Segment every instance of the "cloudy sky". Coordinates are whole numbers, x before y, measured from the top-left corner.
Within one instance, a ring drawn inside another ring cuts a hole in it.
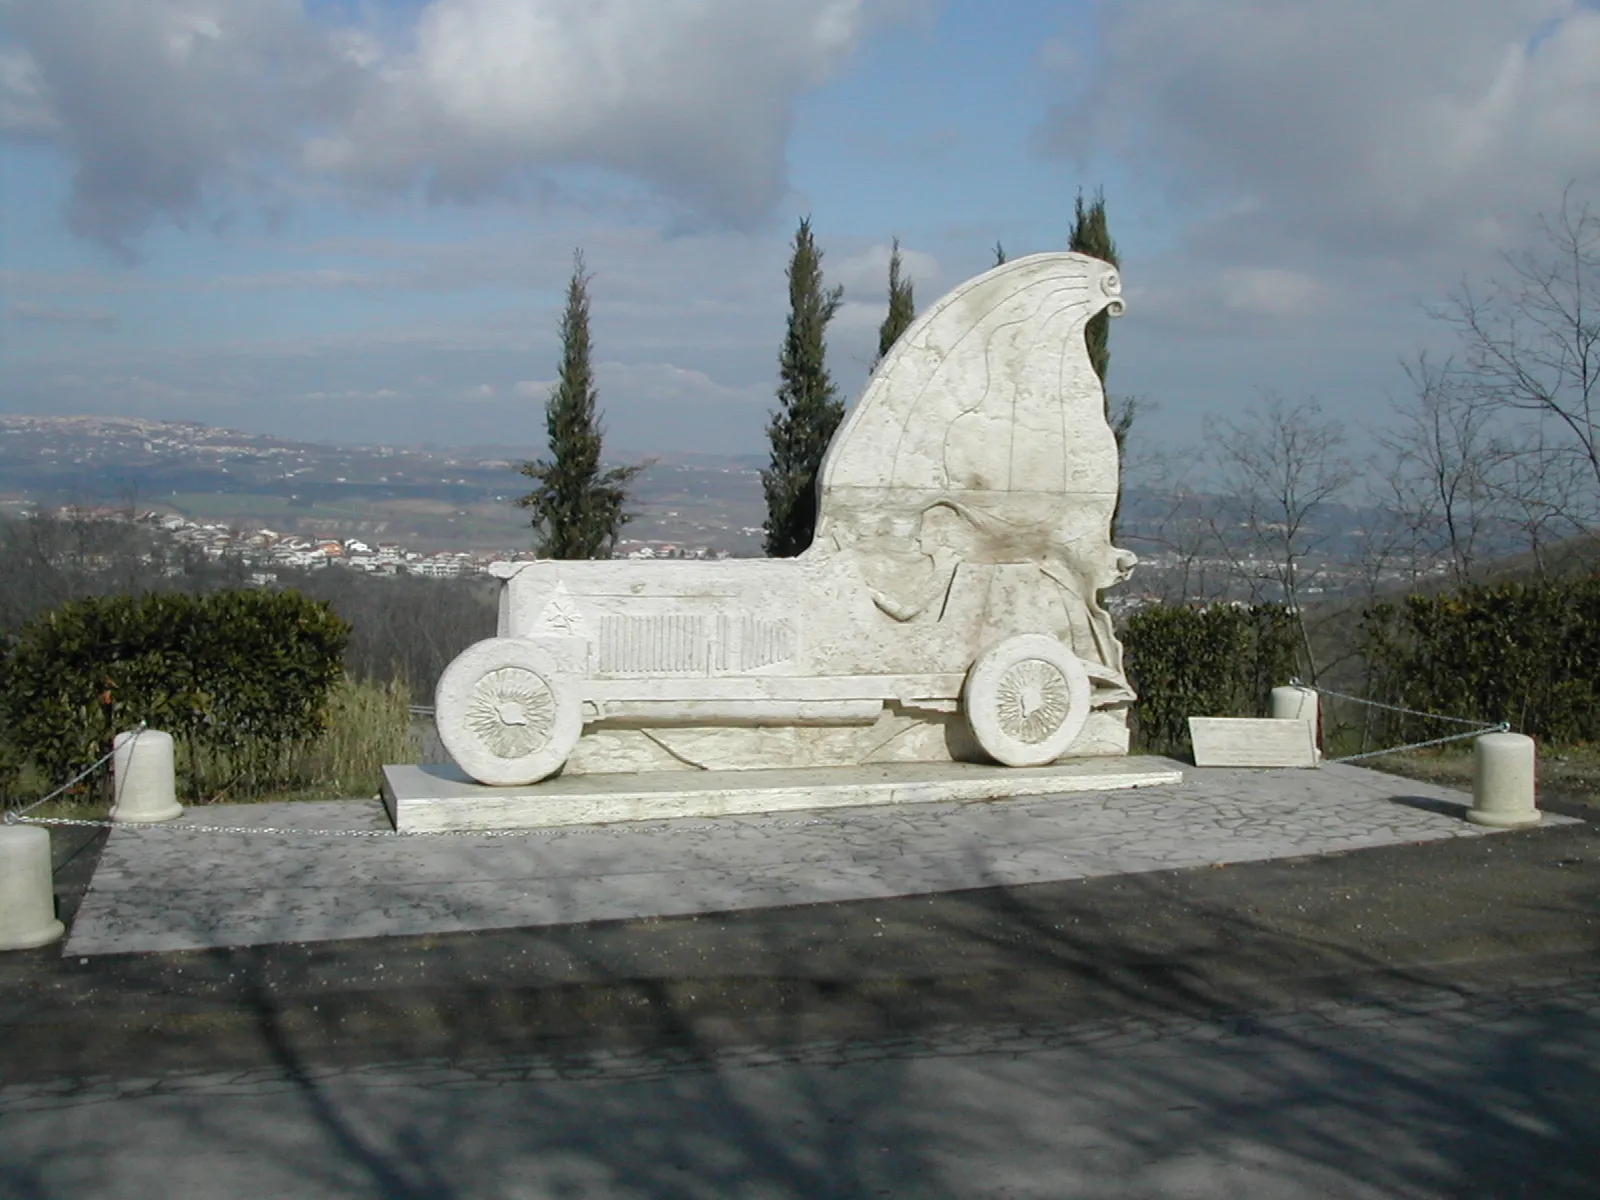
[[[593,334],[613,450],[762,452],[785,310],[784,263],[797,218],[811,214],[829,280],[846,288],[829,347],[836,379],[853,398],[873,353],[890,237],[903,244],[921,307],[990,263],[997,239],[1013,255],[1064,247],[1075,192],[1103,186],[1124,266],[1130,310],[1113,328],[1111,388],[1160,406],[1146,431],[1180,445],[1264,391],[1312,397],[1353,422],[1376,421],[1405,385],[1400,359],[1445,337],[1423,312],[1463,279],[1486,280],[1571,184],[1600,206],[1600,0],[606,0],[0,0],[0,411],[179,418],[314,440],[372,443],[533,443],[556,360],[555,328],[575,246],[594,272]]]

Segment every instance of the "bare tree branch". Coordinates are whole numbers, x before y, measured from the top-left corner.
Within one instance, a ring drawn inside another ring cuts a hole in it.
[[[1433,316],[1454,329],[1462,344],[1461,383],[1477,402],[1506,425],[1505,452],[1524,458],[1517,471],[1519,497],[1528,498],[1527,482],[1553,471],[1563,477],[1557,516],[1576,528],[1591,528],[1600,516],[1600,434],[1596,422],[1600,401],[1600,213],[1576,199],[1569,184],[1556,217],[1540,217],[1541,247],[1501,256],[1506,272],[1481,295],[1465,282]],[[1583,485],[1574,493],[1568,485],[1575,471]],[[1537,501],[1547,507],[1557,502],[1548,494]]]
[[[1256,599],[1264,583],[1295,614],[1312,679],[1318,674],[1318,662],[1306,625],[1303,597],[1321,573],[1315,554],[1330,536],[1315,520],[1320,510],[1341,500],[1357,476],[1342,423],[1324,417],[1316,399],[1291,402],[1269,393],[1252,405],[1241,421],[1222,421],[1207,434],[1224,492],[1239,505],[1238,521],[1232,528],[1212,523],[1219,542],[1233,560],[1242,564],[1242,573]]]
[[[1384,454],[1374,474],[1388,494],[1379,501],[1406,530],[1418,559],[1411,565],[1421,575],[1440,562],[1446,563],[1456,583],[1464,586],[1497,524],[1503,524],[1502,497],[1496,485],[1497,471],[1505,465],[1505,447],[1494,437],[1494,408],[1484,403],[1451,359],[1437,365],[1424,353],[1403,366],[1414,389],[1408,400],[1395,405],[1396,428],[1376,434]]]

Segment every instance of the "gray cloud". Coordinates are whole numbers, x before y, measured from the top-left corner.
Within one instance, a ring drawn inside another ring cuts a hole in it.
[[[1500,252],[1537,242],[1537,214],[1557,211],[1570,179],[1591,196],[1600,174],[1600,10],[1571,0],[1355,0],[1317,4],[1295,0],[1102,0],[1092,54],[1060,41],[1045,48],[1040,62],[1058,69],[1062,101],[1036,133],[1041,151],[1105,169],[1165,204],[1160,252],[1125,255],[1129,315],[1113,327],[1111,387],[1158,400],[1162,416],[1135,437],[1186,445],[1198,436],[1209,415],[1235,410],[1260,388],[1294,396],[1316,393],[1362,426],[1386,420],[1389,398],[1407,390],[1398,361],[1424,345],[1448,353],[1448,334],[1423,314],[1465,276],[1481,281],[1503,273]],[[1114,231],[1130,209],[1115,189],[1109,196]]]
[[[9,372],[4,406],[19,411],[121,411],[340,440],[370,440],[379,421],[387,439],[494,441],[497,435],[533,438],[542,428],[541,407],[559,360],[557,331],[573,245],[583,245],[592,274],[592,329],[607,427],[622,448],[752,451],[764,445],[787,309],[785,234],[718,233],[689,238],[575,218],[470,241],[416,242],[370,237],[271,241],[289,260],[318,266],[250,274],[151,278],[110,268],[96,272],[0,273],[14,300],[61,308],[100,306],[102,285],[145,286],[160,294],[162,305],[242,301],[316,309],[320,297],[344,289],[358,301],[411,288],[457,292],[469,306],[465,311],[391,313],[379,323],[304,322],[301,333],[265,337],[239,319],[167,349],[129,344],[42,345]],[[820,231],[829,281],[847,283],[847,303],[829,331],[830,364],[843,397],[857,397],[874,354],[885,305],[887,244]],[[949,269],[920,243],[906,251],[922,308],[936,300]],[[501,297],[489,305],[473,292]]]
[[[836,72],[875,27],[921,14],[932,0],[795,0],[757,5],[744,0],[617,0],[599,5],[558,0],[431,0],[408,30],[332,25],[309,18],[298,0],[13,0],[0,5],[9,44],[0,44],[0,134],[55,139],[76,164],[66,221],[77,234],[126,253],[133,239],[156,222],[232,221],[241,203],[280,215],[296,185],[322,179],[366,190],[406,190],[421,182],[437,200],[468,200],[509,191],[545,203],[575,196],[560,170],[576,166],[611,170],[657,192],[698,220],[746,226],[767,215],[786,192],[785,148],[795,99]]]
[[[23,137],[49,134],[55,131],[55,121],[43,93],[43,82],[37,64],[31,56],[15,48],[0,47],[0,133]]]
[[[1172,200],[1199,223],[1190,243],[1212,255],[1294,266],[1329,256],[1455,265],[1474,254],[1488,255],[1518,235],[1527,216],[1556,204],[1568,178],[1600,178],[1600,70],[1600,10],[1570,0],[1349,0],[1336,4],[1307,4],[1297,0],[1123,0],[1102,6],[1102,47],[1085,84],[1058,109],[1040,135],[1046,150],[1085,157],[1109,155],[1132,160],[1165,185]]]
[[[835,260],[825,255],[823,266],[827,283],[843,285],[847,297],[858,299],[870,297],[886,306],[888,269],[892,248],[890,244],[878,243],[849,256]],[[919,288],[924,304],[937,294],[941,276],[940,263],[934,255],[902,245],[900,249],[903,275]]]
[[[298,0],[81,0],[68,6],[47,0],[13,0],[3,9],[18,77],[32,79],[50,130],[76,166],[65,218],[72,231],[127,255],[130,240],[160,219],[182,226],[226,213],[229,201],[243,195],[269,206],[283,202],[271,177],[273,161],[294,152],[299,126],[337,114],[354,79],[332,40],[307,25]]]
[[[412,181],[425,171],[437,194],[469,197],[503,182],[518,169],[573,162],[611,168],[648,180],[703,213],[738,224],[767,213],[785,191],[784,149],[796,96],[821,83],[851,55],[872,25],[922,8],[908,0],[801,0],[764,6],[743,0],[627,0],[583,6],[523,0],[434,0],[417,21],[413,50],[374,66],[354,116],[342,130],[307,145],[310,168],[385,185]]]

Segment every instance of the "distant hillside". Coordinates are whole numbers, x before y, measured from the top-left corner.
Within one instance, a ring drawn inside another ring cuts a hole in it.
[[[423,551],[451,549],[509,552],[528,548],[532,539],[526,518],[513,502],[530,484],[516,467],[540,451],[527,445],[439,447],[333,446],[201,425],[120,417],[55,417],[0,415],[0,502],[127,506],[171,511],[194,519],[308,535],[377,537]],[[624,530],[627,539],[755,555],[761,553],[765,505],[759,474],[766,457],[616,451],[616,462],[651,462],[634,487],[636,519]],[[1175,543],[1199,545],[1205,541],[1194,517],[1172,521],[1173,497],[1131,487],[1124,501],[1122,540],[1147,560],[1137,580],[1153,591],[1162,556]],[[1327,535],[1319,553],[1336,560],[1355,557],[1369,513],[1330,505],[1316,516]],[[1217,511],[1225,522],[1234,520],[1224,503]],[[1227,565],[1218,560],[1212,573],[1218,578]]]
[[[530,484],[516,469],[534,451],[526,447],[413,448],[384,446],[332,446],[200,425],[116,417],[49,417],[0,414],[0,497],[15,503],[114,505],[167,509],[197,518],[268,525],[283,532],[370,533],[428,548],[522,549],[530,540],[526,519],[512,503]],[[709,546],[737,553],[757,553],[764,506],[756,461],[697,454],[657,455],[634,489],[638,517],[625,532],[639,540]]]
[[[1514,582],[1529,582],[1539,579],[1572,579],[1600,573],[1600,532],[1568,538],[1541,548],[1538,553],[1528,552],[1490,559],[1476,564],[1469,575],[1473,584],[1490,585]],[[1403,589],[1431,594],[1455,588],[1453,577],[1436,577],[1415,588]]]

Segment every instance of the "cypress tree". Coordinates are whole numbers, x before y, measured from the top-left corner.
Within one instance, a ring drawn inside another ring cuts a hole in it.
[[[536,482],[535,489],[517,500],[518,505],[532,511],[531,525],[538,533],[537,553],[543,558],[564,559],[610,558],[623,525],[633,517],[626,509],[628,482],[644,468],[638,465],[601,470],[602,432],[591,360],[588,287],[591,277],[585,273],[582,250],[577,250],[560,327],[562,358],[557,381],[545,405],[549,458],[523,463],[519,471]]]
[[[1108,229],[1104,192],[1098,188],[1092,202],[1086,205],[1081,189],[1076,197],[1074,218],[1069,237],[1069,249],[1121,266],[1117,251]],[[1109,314],[1101,310],[1085,326],[1085,339],[1089,359],[1104,390],[1109,364]],[[1136,412],[1136,406],[1130,404],[1114,415],[1109,391],[1104,397],[1106,419],[1113,432],[1120,466],[1124,456],[1125,442]],[[1121,505],[1121,483],[1111,525],[1111,537],[1115,539]]]
[[[879,331],[879,341],[877,361],[881,361],[915,317],[915,306],[912,280],[901,277],[902,261],[897,237],[893,240],[889,266],[888,293],[888,311]]]
[[[1074,220],[1069,237],[1069,250],[1089,255],[1120,266],[1117,251],[1108,231],[1104,191],[1097,190],[1094,200],[1086,206],[1081,189],[1076,199]],[[1103,387],[1109,364],[1108,334],[1109,330],[1109,315],[1102,310],[1088,323],[1085,333],[1090,360]]]
[[[823,289],[820,252],[815,246],[808,217],[800,221],[788,270],[790,309],[780,360],[779,406],[769,422],[770,468],[761,473],[767,504],[765,551],[771,557],[792,557],[804,551],[812,541],[817,513],[817,477],[828,445],[845,412],[826,366],[826,328],[842,301],[842,288]]]

